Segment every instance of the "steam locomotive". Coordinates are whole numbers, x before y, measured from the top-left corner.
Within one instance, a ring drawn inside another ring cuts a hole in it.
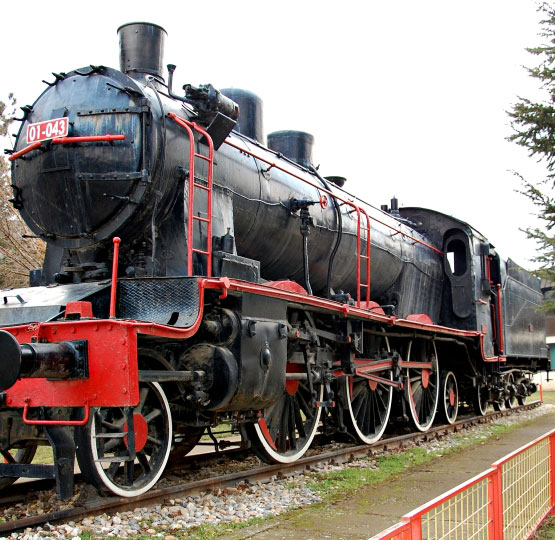
[[[3,291],[0,307],[0,453],[0,488],[23,476],[56,478],[59,497],[71,497],[75,456],[84,477],[102,491],[131,497],[149,490],[161,476],[170,456],[185,455],[208,429],[222,422],[229,423],[264,461],[287,463],[305,454],[318,430],[371,444],[380,438],[390,422],[411,422],[417,430],[428,431],[436,417],[454,423],[461,403],[484,415],[487,406],[510,407],[536,391],[530,375],[548,367],[539,281],[510,260],[504,261],[489,241],[466,222],[425,208],[374,207],[345,191],[344,177],[324,177],[312,166],[312,135],[286,130],[263,137],[261,99],[247,91],[187,85],[178,94],[171,88],[175,66],[169,65],[166,83],[163,66],[165,31],[155,24],[133,23],[119,27],[120,70],[94,65],[58,74],[32,106],[27,106],[11,156],[14,205],[33,232],[47,244],[43,268],[31,271],[29,288]],[[31,464],[36,447],[50,443],[56,460],[53,466]]]

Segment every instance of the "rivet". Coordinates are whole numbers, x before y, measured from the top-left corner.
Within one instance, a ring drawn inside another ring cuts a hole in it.
[[[122,389],[122,393],[125,394],[127,394],[127,390],[124,386]]]

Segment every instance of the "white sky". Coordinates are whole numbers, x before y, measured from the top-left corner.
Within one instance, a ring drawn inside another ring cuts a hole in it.
[[[347,188],[378,207],[396,195],[402,205],[431,207],[469,222],[489,238],[504,258],[509,256],[528,268],[536,247],[518,229],[533,224],[532,205],[514,190],[520,186],[510,171],[516,169],[530,180],[542,180],[545,171],[519,147],[504,140],[511,132],[506,112],[519,95],[538,98],[537,84],[528,77],[523,67],[537,61],[523,49],[541,43],[537,8],[532,0],[379,0],[333,2],[320,0],[166,2],[162,0],[76,2],[61,0],[50,2],[27,1],[3,11],[0,39],[1,61],[0,100],[14,91],[20,105],[31,104],[43,89],[42,79],[52,80],[51,71],[67,71],[93,63],[119,68],[117,27],[127,22],[144,21],[157,23],[167,30],[165,63],[177,63],[175,89],[187,82],[250,89],[264,100],[265,132],[294,128],[312,133],[316,138],[314,156],[322,174],[347,176]]]

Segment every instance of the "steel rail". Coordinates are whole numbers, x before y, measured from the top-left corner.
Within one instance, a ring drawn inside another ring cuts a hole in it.
[[[0,534],[7,535],[31,527],[35,527],[50,523],[68,521],[76,521],[92,515],[129,511],[162,502],[169,498],[182,498],[207,490],[214,490],[235,485],[239,483],[262,482],[269,482],[275,477],[283,477],[306,470],[319,463],[325,462],[339,464],[352,461],[357,458],[372,457],[378,453],[407,447],[410,443],[433,440],[474,425],[487,423],[516,411],[533,409],[540,405],[542,401],[536,401],[509,409],[490,412],[483,416],[474,416],[460,420],[451,425],[443,425],[432,428],[426,432],[419,432],[383,439],[371,445],[346,446],[335,450],[302,458],[290,464],[265,465],[255,469],[247,470],[151,490],[140,496],[131,498],[113,497],[98,497],[81,502],[77,501],[75,507],[38,515],[24,517],[13,521],[0,523]]]

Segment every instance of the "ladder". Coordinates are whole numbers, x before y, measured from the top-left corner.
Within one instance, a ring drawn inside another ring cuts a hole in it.
[[[356,272],[357,298],[356,307],[366,307],[370,301],[370,251],[371,247],[370,240],[370,219],[366,211],[362,208],[356,206],[357,216],[357,251],[356,255],[357,259],[356,264],[357,274]],[[361,239],[363,231],[366,231],[366,254],[362,254],[362,243]],[[361,264],[364,260],[366,264],[364,275],[362,275]],[[362,299],[361,290],[366,288],[365,299]],[[360,218],[364,216],[366,223],[365,227]],[[364,302],[364,306],[361,304]]]
[[[213,160],[214,148],[212,139],[206,130],[195,123],[183,119],[179,117],[174,113],[169,113],[168,117],[175,121],[179,125],[185,129],[188,134],[190,142],[189,169],[188,228],[187,254],[188,258],[187,265],[187,276],[193,276],[193,257],[195,253],[206,256],[206,276],[212,277],[212,204],[213,182]],[[201,249],[195,248],[194,235],[194,222],[206,223],[206,249]],[[207,195],[207,201],[206,218],[199,215],[194,215],[194,206],[195,194],[198,190],[205,191]],[[195,160],[202,160],[207,162],[208,166],[207,181],[206,185],[197,182],[195,176]],[[197,133],[205,137],[208,145],[208,156],[195,152],[195,142],[194,133]]]

